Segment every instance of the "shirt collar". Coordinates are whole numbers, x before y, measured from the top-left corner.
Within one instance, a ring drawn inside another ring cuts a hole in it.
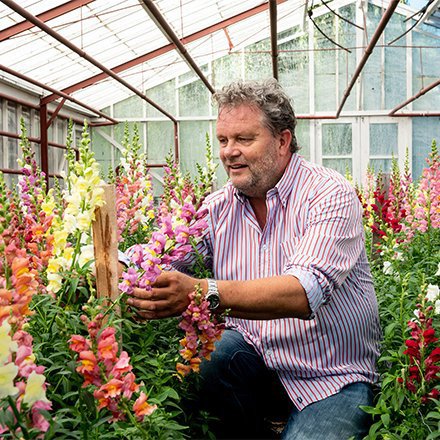
[[[279,182],[275,186],[275,187],[268,191],[267,197],[270,197],[278,193],[281,203],[286,206],[288,198],[292,190],[294,177],[297,173],[300,166],[300,159],[297,154],[293,154]],[[241,204],[245,203],[247,197],[241,192],[233,186],[231,182],[229,182],[233,189],[234,196]]]
[[[277,184],[276,184],[274,189],[269,191],[269,195],[275,188],[278,193],[281,203],[286,206],[289,197],[292,191],[294,180],[298,172],[300,166],[301,160],[299,156],[294,153],[291,158],[281,178]]]

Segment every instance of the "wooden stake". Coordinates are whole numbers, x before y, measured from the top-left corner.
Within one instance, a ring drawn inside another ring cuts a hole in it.
[[[108,298],[114,302],[119,295],[118,284],[118,246],[117,233],[116,210],[116,197],[114,185],[103,184],[105,205],[95,211],[95,220],[92,227],[96,270],[96,284],[97,296],[100,298]]]

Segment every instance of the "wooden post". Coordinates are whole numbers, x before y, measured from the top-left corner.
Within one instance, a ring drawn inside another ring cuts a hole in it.
[[[100,298],[108,298],[112,301],[115,301],[119,295],[118,284],[118,246],[117,233],[116,210],[116,197],[114,185],[103,184],[105,205],[95,211],[95,220],[92,227],[96,270],[96,284],[97,296]]]

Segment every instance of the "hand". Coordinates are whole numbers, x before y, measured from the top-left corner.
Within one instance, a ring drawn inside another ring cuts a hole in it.
[[[180,315],[188,307],[189,303],[188,295],[195,290],[195,285],[200,284],[203,289],[206,290],[206,280],[200,280],[186,275],[177,271],[163,272],[152,286],[152,290],[148,291],[144,289],[135,288],[132,296],[128,298],[127,303],[136,309],[137,314],[144,319],[157,319]]]

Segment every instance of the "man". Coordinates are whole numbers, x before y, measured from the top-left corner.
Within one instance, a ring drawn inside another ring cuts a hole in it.
[[[201,248],[217,281],[199,280],[177,271],[161,274],[150,293],[138,288],[129,303],[138,308],[145,318],[152,319],[178,315],[188,306],[188,295],[199,283],[216,312],[230,309],[226,330],[210,361],[202,364],[203,396],[220,420],[218,436],[230,438],[256,438],[261,432],[262,414],[269,403],[269,394],[278,394],[280,403],[285,393],[290,403],[289,418],[281,437],[286,439],[337,440],[363,437],[368,430],[368,416],[358,405],[372,405],[371,384],[378,380],[375,370],[380,332],[377,305],[364,246],[361,206],[351,185],[337,172],[310,163],[299,157],[295,133],[296,120],[288,97],[274,79],[263,82],[238,82],[224,88],[215,95],[219,108],[217,131],[221,159],[229,177],[225,187],[209,196],[206,201],[208,228]],[[185,270],[184,263],[178,269]]]

